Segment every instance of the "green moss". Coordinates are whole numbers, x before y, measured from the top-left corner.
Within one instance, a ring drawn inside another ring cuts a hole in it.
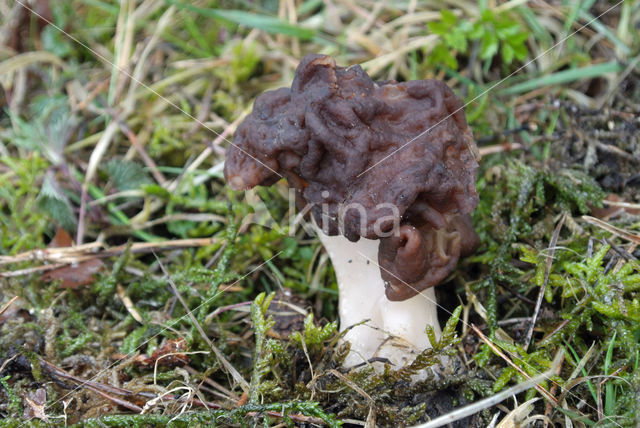
[[[578,171],[564,169],[556,172],[546,168],[533,168],[517,161],[510,161],[504,166],[487,164],[485,176],[478,177],[478,189],[480,196],[480,203],[474,215],[474,223],[483,243],[483,247],[471,260],[486,263],[490,266],[490,274],[482,281],[473,286],[474,290],[484,290],[486,294],[486,306],[490,330],[493,335],[497,326],[497,287],[501,284],[520,289],[525,272],[511,263],[512,259],[517,256],[517,242],[535,242],[537,251],[548,245],[553,229],[553,219],[558,215],[564,213],[587,213],[590,205],[599,205],[604,196],[603,192],[593,179]],[[538,267],[536,277],[540,280],[544,267]],[[535,225],[544,225],[541,229]]]
[[[16,415],[21,413],[22,411],[21,399],[14,391],[8,382],[11,378],[11,376],[6,376],[4,377],[0,377],[0,386],[2,386],[9,402],[8,409],[10,413]]]

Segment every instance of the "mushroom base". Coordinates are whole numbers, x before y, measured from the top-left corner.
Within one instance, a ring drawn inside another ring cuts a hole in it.
[[[344,337],[351,345],[351,350],[344,362],[345,367],[349,367],[366,362],[375,357],[385,358],[397,368],[412,362],[421,351],[431,346],[426,333],[426,326],[431,324],[438,339],[441,333],[437,316],[437,308],[434,289],[429,288],[406,300],[397,302],[389,301],[385,295],[385,288],[378,264],[378,251],[379,241],[361,238],[358,242],[352,242],[341,236],[328,236],[316,227],[319,237],[331,259],[339,286],[339,303],[340,331],[349,330]]]

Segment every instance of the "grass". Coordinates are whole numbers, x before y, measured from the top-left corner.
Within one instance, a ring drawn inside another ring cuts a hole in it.
[[[535,2],[471,0],[434,2],[302,1],[282,2],[39,0],[33,6],[50,24],[21,8],[16,0],[0,0],[0,367],[0,426],[156,426],[317,424],[322,425],[415,425],[490,396],[553,368],[555,375],[511,400],[480,409],[460,424],[479,427],[516,418],[522,426],[638,426],[640,394],[640,294],[639,141],[637,119],[640,109],[640,1]],[[359,63],[376,80],[442,78],[467,102],[466,113],[483,156],[478,181],[480,202],[473,219],[483,245],[438,289],[443,321],[448,320],[442,338],[405,368],[346,370],[340,366],[347,352],[337,328],[337,289],[331,263],[318,242],[301,229],[261,227],[269,218],[288,219],[285,183],[246,194],[227,189],[220,174],[225,150],[239,123],[262,91],[290,84],[299,58],[312,51],[332,55],[342,65]],[[268,304],[285,299],[281,288],[292,289],[295,314],[285,318]],[[444,372],[412,384],[411,376],[427,366]],[[435,368],[445,354],[453,363],[450,368]]]

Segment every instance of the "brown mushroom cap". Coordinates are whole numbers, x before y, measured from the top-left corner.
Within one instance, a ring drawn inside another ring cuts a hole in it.
[[[354,242],[360,238],[381,239],[381,251],[390,256],[380,258],[381,266],[394,258],[399,262],[393,271],[404,281],[415,284],[419,290],[437,283],[452,270],[460,254],[460,239],[454,238],[461,223],[451,219],[468,217],[478,201],[475,184],[477,167],[476,146],[465,119],[461,102],[443,82],[432,80],[375,83],[359,66],[338,67],[332,58],[320,55],[307,55],[297,68],[292,87],[266,92],[257,98],[253,111],[241,124],[235,134],[234,143],[228,150],[224,173],[228,182],[234,189],[248,189],[258,185],[270,185],[283,175],[311,207],[311,213],[330,235],[342,234]],[[400,233],[408,237],[422,237],[417,241],[396,239],[398,234],[381,238],[380,231],[388,235],[398,223],[403,223]],[[406,293],[392,291],[400,288],[392,279],[386,295],[400,301]],[[449,255],[446,263],[434,256],[434,251]],[[433,244],[444,237],[448,237],[446,246]],[[434,275],[424,286],[420,285],[425,276]],[[426,256],[420,261],[410,261],[418,254]],[[438,262],[437,271],[428,267]]]
[[[414,296],[424,289],[434,286],[446,278],[455,267],[459,258],[471,254],[479,244],[479,239],[472,226],[471,219],[468,214],[451,216],[444,227],[437,229],[427,223],[417,228],[406,223],[400,227],[400,233],[387,238],[382,238],[379,249],[378,258],[382,278],[386,285],[385,294],[390,301],[402,301]]]

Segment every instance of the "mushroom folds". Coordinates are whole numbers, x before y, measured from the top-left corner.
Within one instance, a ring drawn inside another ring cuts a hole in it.
[[[234,144],[228,149],[224,173],[228,182],[234,189],[248,189],[258,185],[270,185],[283,175],[298,192],[298,201],[309,206],[316,223],[329,235],[341,234],[353,242],[361,238],[380,239],[379,262],[388,300],[404,300],[444,279],[454,268],[459,257],[474,250],[478,242],[468,214],[478,205],[475,181],[478,166],[476,146],[464,116],[462,103],[443,82],[432,80],[375,82],[357,65],[345,68],[337,66],[333,58],[321,55],[307,55],[297,68],[292,87],[266,92],[257,98],[253,111],[241,124],[235,134]]]

